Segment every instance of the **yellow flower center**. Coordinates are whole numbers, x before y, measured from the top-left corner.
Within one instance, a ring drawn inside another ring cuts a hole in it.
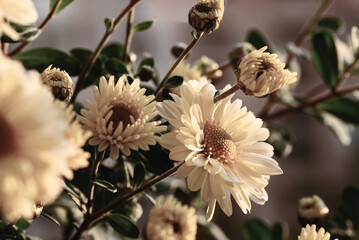
[[[12,153],[16,151],[17,145],[16,147],[15,135],[10,125],[6,120],[5,118],[0,115],[0,157],[3,157]]]
[[[225,163],[233,162],[233,161],[237,156],[236,150],[236,146],[231,137],[223,128],[219,126],[219,122],[217,123],[213,120],[209,121],[206,121],[204,125],[204,148],[203,153],[206,155],[211,157],[224,164]]]
[[[130,116],[132,115],[136,121],[137,116],[136,116],[127,108],[121,105],[115,105],[109,110],[112,111],[113,111],[113,113],[107,123],[107,127],[112,120],[113,124],[113,131],[115,131],[121,121],[123,124],[123,128],[124,130],[127,126],[132,124]]]

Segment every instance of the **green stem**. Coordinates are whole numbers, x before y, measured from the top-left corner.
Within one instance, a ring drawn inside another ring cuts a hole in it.
[[[197,32],[196,36],[195,37],[192,41],[187,47],[181,54],[177,59],[176,62],[175,62],[167,73],[166,75],[160,83],[156,90],[155,89],[154,95],[157,97],[159,93],[166,83],[168,79],[172,73],[183,59],[184,59],[195,45],[200,39],[203,35],[203,32]]]
[[[38,28],[38,30],[42,31],[47,25],[50,21],[55,15],[62,1],[63,0],[57,0],[57,1],[42,23],[40,25]],[[10,56],[12,56],[16,54],[22,50],[32,42],[28,41],[26,42],[25,42],[20,45],[8,54]]]
[[[129,52],[132,38],[132,35],[131,30],[134,18],[134,9],[132,9],[128,14],[127,22],[126,33],[126,37],[125,42],[124,49],[122,57],[121,57],[123,62],[127,62],[127,56]]]
[[[69,103],[74,103],[79,92],[80,92],[82,84],[83,84],[95,62],[103,48],[115,29],[117,28],[119,24],[126,14],[130,12],[140,0],[132,0],[126,7],[118,16],[114,21],[113,26],[112,28],[106,31],[95,50],[92,54],[89,60],[85,66],[79,77],[78,81],[77,81],[73,95]]]

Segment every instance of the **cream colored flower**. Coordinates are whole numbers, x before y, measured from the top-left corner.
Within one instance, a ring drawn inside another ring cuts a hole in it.
[[[278,59],[276,54],[271,54],[267,52],[263,52],[268,48],[264,47],[253,51],[244,58],[240,63],[238,67],[238,84],[241,88],[245,94],[258,97],[261,97],[271,93],[277,90],[286,84],[290,84],[296,81],[296,73],[292,72],[291,73],[288,69],[284,69],[285,65]]]
[[[183,205],[171,196],[164,201],[162,196],[156,199],[156,206],[152,209],[146,224],[145,229],[145,234],[146,240],[195,240],[197,231],[197,218],[195,214],[195,209],[186,205]]]
[[[223,73],[221,70],[217,70],[219,67],[219,66],[215,61],[211,59],[206,56],[203,56],[193,64],[193,67],[198,69],[200,71],[201,75],[207,75],[205,74],[213,71],[216,70],[216,71],[211,74],[210,78],[212,79],[219,78],[221,77]],[[193,78],[192,80],[194,80]]]
[[[67,72],[63,70],[62,71],[58,68],[54,68],[52,69],[51,70],[52,66],[51,64],[49,67],[44,70],[40,76],[40,78],[44,84],[50,88],[55,98],[66,102],[70,100],[72,96],[73,92],[73,83],[71,78]]]
[[[18,24],[24,25],[28,25],[32,24],[37,20],[38,16],[36,10],[32,1],[30,0],[0,0],[0,35],[5,34],[14,40],[17,40],[19,37],[18,33],[10,26],[9,22],[12,22]]]
[[[185,161],[185,164],[181,166],[177,172],[177,176],[181,178],[187,177],[187,183],[190,190],[194,191],[201,190],[201,199],[208,204],[206,217],[208,221],[213,217],[216,201],[228,216],[232,214],[231,194],[245,214],[251,210],[251,200],[260,204],[264,204],[268,197],[264,188],[268,183],[270,176],[283,173],[276,161],[271,158],[273,154],[273,146],[263,142],[269,137],[269,130],[262,127],[262,120],[257,118],[244,107],[242,109],[242,102],[238,99],[230,103],[231,96],[216,103],[213,100],[216,90],[214,86],[203,79],[199,81],[189,81],[180,87],[181,97],[172,94],[174,101],[166,101],[158,104],[159,113],[176,129],[172,132],[165,134],[161,137],[161,145],[170,150],[170,159],[177,161]]]
[[[63,184],[62,177],[70,171],[66,160],[77,151],[76,147],[66,139],[65,132],[69,124],[61,118],[61,113],[53,103],[53,97],[46,87],[40,82],[38,73],[32,72],[26,72],[21,64],[0,55],[0,180],[0,214],[6,221],[14,221],[21,217],[30,218],[34,217],[34,203],[40,203],[47,204],[54,200],[62,190]]]
[[[95,86],[93,90],[95,97],[95,102],[85,101],[88,110],[84,109],[80,110],[82,115],[78,118],[86,130],[90,130],[93,135],[89,142],[90,145],[99,145],[98,150],[101,152],[110,147],[110,156],[113,160],[117,160],[120,152],[128,156],[130,155],[130,150],[149,150],[149,145],[155,145],[160,138],[154,134],[166,130],[166,126],[157,126],[162,122],[158,121],[150,121],[158,114],[155,110],[156,102],[153,95],[148,96],[144,95],[146,89],[140,87],[140,82],[137,78],[130,85],[125,76],[120,77],[115,85],[113,75],[108,81],[103,77],[101,77],[99,87]]]
[[[78,169],[87,167],[89,164],[90,153],[83,150],[82,147],[84,146],[91,135],[91,131],[85,131],[81,125],[75,117],[75,113],[73,110],[73,105],[69,105],[67,108],[65,103],[57,100],[56,99],[55,104],[61,111],[61,115],[62,119],[68,123],[68,126],[65,132],[65,138],[69,141],[75,146],[77,147],[77,151],[73,154],[67,158],[67,162],[70,169],[74,170],[78,170]],[[72,178],[73,176],[73,172],[69,170],[65,177]]]
[[[327,231],[327,234],[323,228],[320,228],[318,232],[316,230],[316,225],[314,224],[310,226],[308,225],[306,225],[306,227],[301,229],[301,233],[299,237],[298,235],[298,240],[330,240],[330,235]],[[337,238],[336,240],[338,240]]]

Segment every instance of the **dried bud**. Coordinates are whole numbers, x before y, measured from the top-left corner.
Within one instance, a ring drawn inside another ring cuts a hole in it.
[[[155,74],[155,70],[150,66],[146,65],[143,65],[137,75],[141,80],[142,81],[146,82],[149,81],[154,78]]]
[[[237,80],[239,86],[246,95],[254,96],[258,97],[262,97],[275,91],[279,89],[286,84],[290,84],[296,81],[296,77],[297,73],[290,72],[288,69],[284,69],[285,64],[281,62],[278,58],[277,54],[271,54],[267,52],[263,52],[268,48],[264,47],[253,51],[244,58],[240,63],[238,67],[238,71]]]
[[[246,42],[242,42],[236,44],[233,49],[229,54],[230,63],[234,69],[238,69],[237,68],[239,64],[239,61],[251,52],[257,49],[250,43]]]
[[[319,196],[315,195],[311,196],[313,197],[304,197],[299,200],[298,215],[298,219],[301,225],[304,226],[307,224],[315,224],[321,226],[322,226],[328,216],[329,212],[328,208],[324,202]]]
[[[55,98],[66,102],[70,100],[73,93],[73,83],[71,78],[66,71],[62,70],[61,72],[59,68],[55,68],[51,69],[52,65],[51,64],[48,68],[43,71],[40,77],[43,83],[50,88]]]
[[[178,58],[187,47],[187,45],[186,44],[182,42],[179,42],[175,44],[171,49],[171,53],[172,53],[174,57]],[[188,54],[187,54],[186,58],[190,55]]]
[[[190,9],[188,17],[189,24],[198,32],[204,32],[208,34],[217,29],[218,29],[223,16],[224,9],[223,0],[202,0],[199,2]]]

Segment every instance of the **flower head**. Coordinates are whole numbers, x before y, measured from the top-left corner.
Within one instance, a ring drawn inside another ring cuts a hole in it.
[[[279,89],[286,84],[290,84],[296,81],[296,73],[291,73],[288,69],[284,69],[285,65],[278,59],[276,54],[271,54],[267,52],[263,52],[268,48],[264,47],[253,51],[244,58],[240,63],[238,67],[238,84],[242,89],[245,94],[258,97],[261,97],[271,93]]]
[[[110,156],[113,160],[117,160],[120,152],[128,156],[130,155],[130,150],[149,150],[149,145],[155,145],[159,137],[154,134],[165,130],[166,126],[158,126],[161,121],[150,121],[158,114],[155,110],[156,102],[153,95],[147,96],[144,94],[146,89],[140,87],[140,82],[137,78],[130,84],[125,76],[119,78],[116,84],[115,84],[113,75],[108,81],[103,77],[101,77],[99,87],[95,86],[93,89],[95,97],[94,104],[87,100],[85,102],[88,110],[82,108],[81,113],[84,116],[79,116],[79,120],[84,126],[85,130],[90,130],[93,134],[89,141],[89,145],[99,145],[98,150],[103,151],[110,147]]]
[[[161,145],[170,150],[170,159],[177,161],[185,161],[185,164],[181,166],[177,172],[177,176],[181,178],[187,177],[187,184],[191,191],[201,190],[201,199],[208,204],[206,217],[208,221],[212,218],[217,201],[227,216],[232,214],[231,195],[245,214],[251,210],[251,200],[260,204],[264,204],[268,197],[265,188],[271,175],[283,173],[276,161],[271,158],[273,154],[273,146],[263,142],[269,137],[269,130],[261,127],[263,122],[242,106],[240,99],[230,103],[231,96],[214,104],[213,98],[217,90],[204,79],[200,81],[190,81],[180,87],[181,98],[172,94],[174,101],[168,101],[158,104],[159,113],[175,128],[172,132],[165,134],[161,137]]]
[[[192,240],[196,239],[197,225],[197,218],[195,214],[195,209],[186,205],[183,205],[171,196],[164,201],[163,197],[159,197],[156,201],[156,206],[152,209],[145,228],[145,235],[147,240]]]
[[[318,232],[316,230],[316,225],[314,224],[312,225],[306,225],[306,227],[301,229],[301,233],[299,237],[298,235],[298,240],[330,240],[330,235],[327,231],[327,234],[323,228],[320,228]],[[338,240],[337,238],[336,240]]]
[[[0,35],[5,34],[14,40],[17,40],[19,37],[18,33],[10,26],[10,22],[11,22],[23,25],[29,25],[33,23],[37,20],[38,16],[36,10],[32,1],[30,0],[0,0]]]
[[[54,200],[62,190],[63,184],[62,176],[69,176],[70,169],[67,159],[78,151],[78,146],[74,145],[64,136],[69,123],[61,118],[61,112],[54,104],[52,95],[44,85],[40,82],[38,73],[32,72],[26,72],[21,64],[0,55],[0,170],[0,214],[6,221],[14,221],[21,217],[34,218],[34,204],[40,203],[47,204]]]
[[[325,203],[324,202],[319,196],[315,195],[311,196],[313,197],[304,197],[299,200],[298,217],[299,220],[302,225],[303,226],[307,224],[319,223],[323,222],[328,215],[329,214],[329,210]]]
[[[73,93],[73,83],[71,78],[66,71],[62,70],[62,72],[59,68],[55,68],[51,69],[52,65],[51,64],[48,68],[43,71],[40,77],[43,83],[50,88],[55,98],[64,101],[69,101]]]

